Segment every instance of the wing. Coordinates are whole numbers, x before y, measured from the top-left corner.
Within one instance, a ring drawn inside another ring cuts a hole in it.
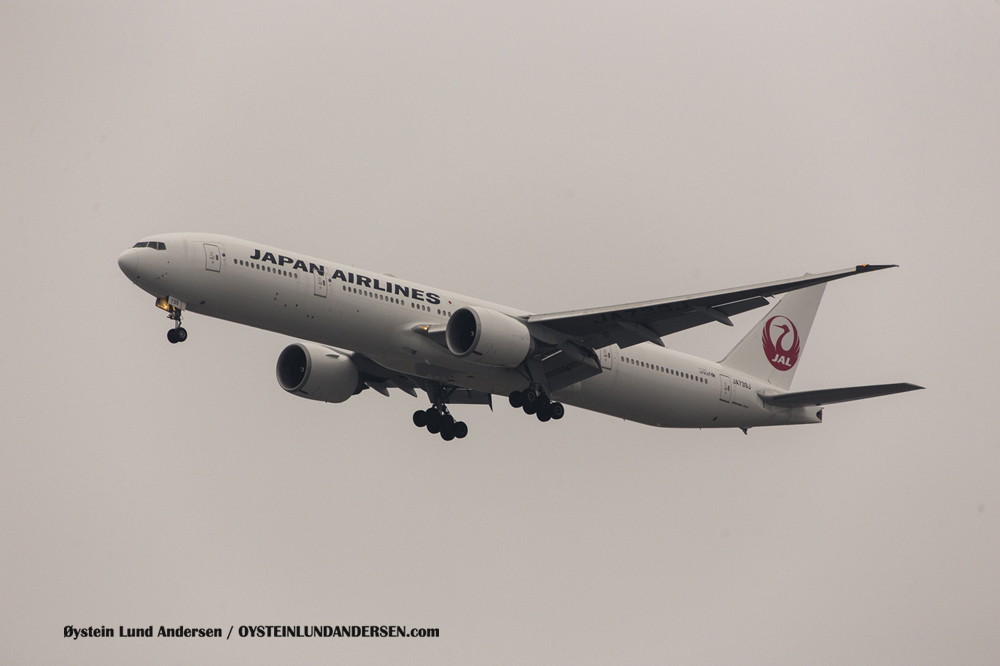
[[[858,400],[916,390],[920,390],[924,387],[906,383],[874,385],[797,392],[771,395],[759,394],[762,401],[767,404],[783,407],[819,406]]]
[[[490,394],[432,380],[420,376],[403,373],[384,367],[364,354],[342,350],[337,351],[348,356],[359,367],[361,388],[356,392],[370,388],[385,396],[389,396],[388,388],[398,388],[416,398],[416,388],[425,391],[432,400],[439,394],[445,404],[486,404],[492,408],[492,398]]]
[[[712,322],[718,322],[732,326],[730,317],[768,304],[767,297],[862,273],[894,267],[894,265],[870,265],[866,264],[847,269],[719,291],[613,306],[548,314],[532,315],[525,320],[533,327],[533,334],[541,327],[554,333],[548,341],[557,344],[570,341],[585,348],[597,349],[613,344],[623,348],[647,341],[663,346],[660,337],[696,326]]]

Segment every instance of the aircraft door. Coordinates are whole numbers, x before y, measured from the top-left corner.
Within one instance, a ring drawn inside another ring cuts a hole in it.
[[[731,403],[732,393],[732,386],[731,379],[727,376],[719,374],[721,382],[721,389],[720,400],[727,403]]]
[[[219,248],[217,245],[205,243],[204,245],[206,256],[206,269],[210,271],[219,272],[221,271],[221,253]]]
[[[314,292],[315,296],[323,297],[327,297],[328,281],[326,277],[313,272],[315,281]]]
[[[598,350],[602,370],[611,370],[613,366],[613,355],[612,351],[614,345],[609,345]]]

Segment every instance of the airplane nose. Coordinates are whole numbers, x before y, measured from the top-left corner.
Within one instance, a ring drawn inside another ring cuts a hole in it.
[[[138,260],[138,252],[134,249],[128,249],[121,254],[118,259],[118,264],[121,270],[131,279],[135,276],[135,272],[137,268]]]

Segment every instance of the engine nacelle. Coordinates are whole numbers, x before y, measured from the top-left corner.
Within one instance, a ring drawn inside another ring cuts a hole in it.
[[[517,367],[533,352],[534,344],[527,326],[519,320],[491,309],[473,306],[460,308],[453,313],[448,321],[446,331],[446,342],[450,351],[457,356],[466,357],[475,362],[487,365],[503,367]]]
[[[279,356],[276,368],[277,382],[285,390],[295,395],[309,399],[335,403],[343,402],[357,392],[359,381],[359,372],[357,367],[349,357],[326,347],[309,343],[295,343],[285,348]]]

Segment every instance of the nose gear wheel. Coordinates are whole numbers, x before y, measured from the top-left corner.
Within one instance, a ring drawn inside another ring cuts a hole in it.
[[[182,327],[182,310],[171,305],[168,311],[168,319],[174,321],[174,328],[167,331],[167,338],[170,343],[174,344],[186,341],[188,334],[185,328]]]

